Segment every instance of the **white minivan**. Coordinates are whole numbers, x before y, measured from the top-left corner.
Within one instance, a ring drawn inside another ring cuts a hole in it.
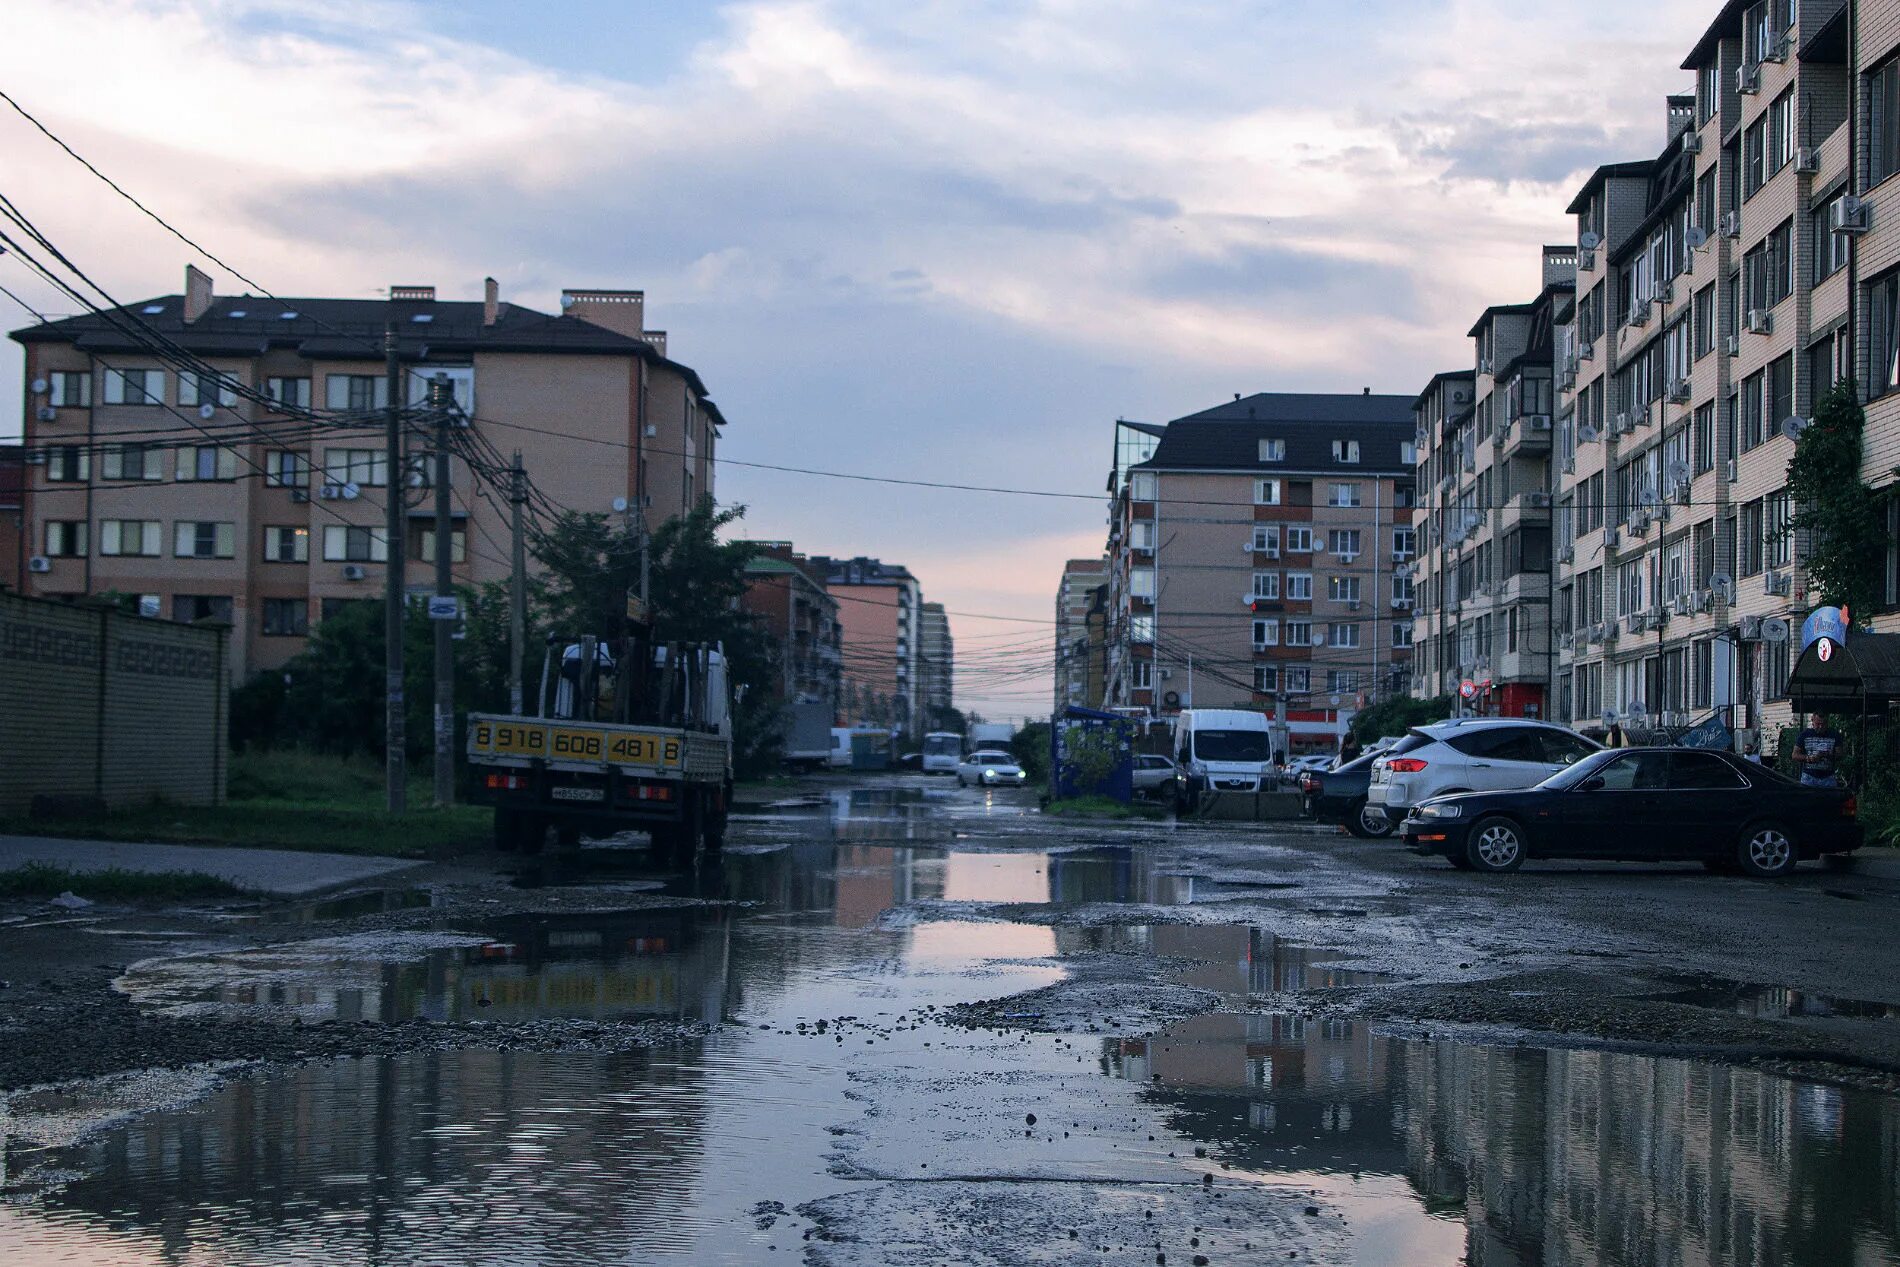
[[[1262,712],[1227,709],[1186,709],[1175,718],[1175,760],[1180,774],[1182,799],[1192,799],[1204,790],[1220,792],[1257,792],[1270,782],[1274,754],[1269,718]]]

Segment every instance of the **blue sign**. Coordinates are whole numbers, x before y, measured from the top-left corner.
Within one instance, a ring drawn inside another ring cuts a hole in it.
[[[1819,639],[1826,638],[1842,644],[1847,640],[1847,624],[1840,608],[1833,606],[1823,606],[1815,609],[1807,616],[1802,626],[1800,647],[1802,651]]]
[[[1733,746],[1733,734],[1724,721],[1721,712],[1716,712],[1700,723],[1676,736],[1675,746],[1720,750],[1731,750]]]

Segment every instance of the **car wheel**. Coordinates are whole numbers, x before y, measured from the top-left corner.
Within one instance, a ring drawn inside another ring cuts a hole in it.
[[[1798,861],[1798,852],[1792,838],[1784,828],[1775,823],[1758,823],[1745,827],[1738,840],[1736,861],[1744,873],[1760,878],[1779,878],[1792,873]]]
[[[1498,815],[1481,819],[1472,826],[1467,837],[1465,856],[1472,869],[1485,872],[1505,872],[1517,869],[1524,859],[1524,841],[1521,828],[1514,822]]]
[[[1390,836],[1395,831],[1395,824],[1387,814],[1370,806],[1368,802],[1362,800],[1355,806],[1349,825],[1356,835],[1369,839],[1382,839]]]

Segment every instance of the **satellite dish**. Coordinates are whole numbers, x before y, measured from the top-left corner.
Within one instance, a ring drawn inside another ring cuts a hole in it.
[[[1453,670],[1447,670],[1444,677],[1444,686],[1447,691],[1456,690],[1459,685],[1460,679],[1459,674]]]
[[[40,405],[35,412],[39,422],[54,422],[58,416],[58,411],[50,405]]]
[[[1163,699],[1164,705],[1171,707],[1178,707],[1182,701],[1179,692],[1173,691],[1169,691],[1164,694]]]
[[[623,513],[628,509],[629,505],[628,499],[624,497],[615,497],[611,504],[611,509],[617,513]]]
[[[1780,425],[1780,433],[1791,440],[1796,440],[1806,428],[1810,425],[1809,420],[1798,416],[1790,416],[1782,421]]]
[[[1578,243],[1580,248],[1587,251],[1594,250],[1600,245],[1601,239],[1599,235],[1593,231],[1586,230],[1579,234]]]
[[[1710,589],[1725,603],[1732,601],[1733,595],[1733,577],[1726,573],[1714,573],[1710,579]]]
[[[1692,249],[1699,249],[1708,241],[1708,231],[1700,226],[1689,226],[1685,232],[1684,237],[1686,244]]]
[[[1653,487],[1645,486],[1638,491],[1638,505],[1647,506],[1654,505],[1658,500],[1656,492]]]
[[[1646,710],[1643,702],[1640,698],[1631,700],[1627,706],[1624,715],[1625,720],[1634,722],[1645,716]]]
[[[50,389],[50,385],[47,379],[43,378],[35,378],[31,384],[31,390],[36,394],[46,394]]]
[[[1778,617],[1770,617],[1763,620],[1761,626],[1761,635],[1764,641],[1772,643],[1782,643],[1788,641],[1790,630],[1789,623],[1786,619]]]
[[[1610,708],[1605,708],[1601,713],[1599,719],[1601,723],[1606,729],[1615,724],[1617,717],[1615,710]]]
[[[210,420],[215,415],[216,409],[213,404],[207,402],[200,405],[198,412],[201,419]]]
[[[356,482],[351,481],[344,484],[341,489],[341,496],[346,500],[356,500],[360,494],[360,487]]]
[[[1672,483],[1678,483],[1687,480],[1691,477],[1691,469],[1689,464],[1679,459],[1670,461],[1666,466],[1665,474]]]
[[[1601,431],[1592,423],[1583,423],[1579,429],[1579,438],[1586,443],[1595,442],[1599,437]]]

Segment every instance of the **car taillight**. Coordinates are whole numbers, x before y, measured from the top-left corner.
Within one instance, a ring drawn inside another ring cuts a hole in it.
[[[1310,774],[1301,775],[1300,784],[1303,792],[1310,794],[1317,792],[1317,780]]]
[[[1850,794],[1841,804],[1840,814],[1845,817],[1852,818],[1857,817],[1857,798]]]
[[[1386,761],[1386,768],[1389,772],[1398,773],[1416,773],[1425,769],[1428,763],[1422,759],[1408,758],[1395,758]]]

